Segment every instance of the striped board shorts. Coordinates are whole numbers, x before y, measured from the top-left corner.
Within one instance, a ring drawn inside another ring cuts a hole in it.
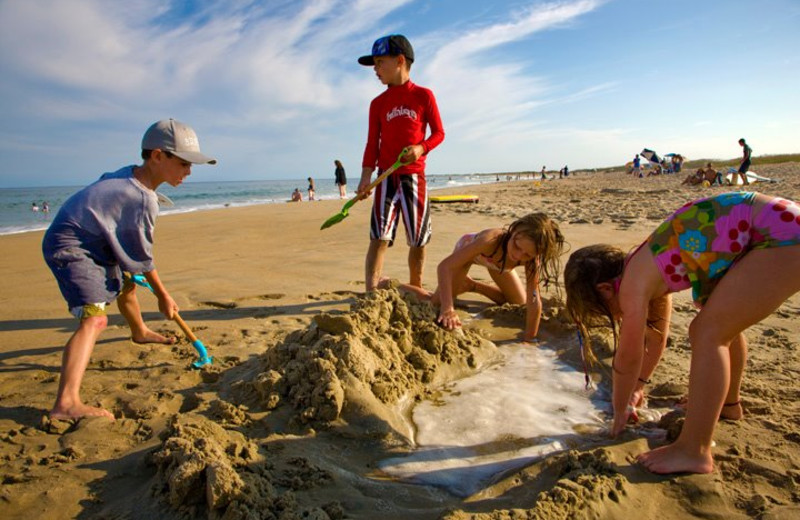
[[[371,218],[370,239],[388,241],[390,246],[393,245],[401,212],[406,231],[407,243],[410,247],[424,247],[431,239],[430,206],[424,174],[400,174],[394,173],[376,186]]]

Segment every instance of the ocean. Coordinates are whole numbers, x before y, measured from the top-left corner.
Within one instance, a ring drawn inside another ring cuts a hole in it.
[[[262,204],[285,203],[295,188],[299,188],[307,201],[307,180],[295,180],[232,181],[222,182],[195,182],[189,180],[177,188],[164,184],[157,191],[168,197],[175,205],[162,208],[161,215]],[[0,235],[46,229],[62,204],[83,185],[52,187],[8,188],[0,189]],[[428,177],[429,186],[431,190],[461,186],[466,186],[495,181],[495,177],[484,175],[455,175],[449,176],[433,175]],[[315,179],[317,199],[339,199],[338,189],[332,179]],[[348,197],[353,197],[358,178],[353,178],[348,185]],[[41,211],[45,202],[49,205],[49,214]],[[34,202],[39,211],[33,211]]]

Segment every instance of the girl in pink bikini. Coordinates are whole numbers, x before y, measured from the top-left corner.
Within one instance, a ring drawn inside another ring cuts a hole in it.
[[[712,437],[718,418],[741,419],[740,387],[746,359],[747,347],[743,331],[768,316],[800,289],[800,206],[789,200],[751,192],[735,192],[695,201],[685,205],[657,228],[643,244],[627,257],[620,249],[605,245],[588,246],[573,252],[565,268],[566,305],[583,338],[588,338],[586,326],[606,318],[613,329],[616,347],[613,362],[613,436],[620,433],[643,398],[643,387],[662,354],[670,324],[670,293],[691,288],[696,305],[701,309],[690,325],[691,362],[687,411],[682,431],[675,442],[640,455],[637,460],[653,473],[708,473],[713,470]],[[587,342],[584,353],[590,360],[594,357]]]
[[[537,336],[541,314],[540,284],[556,280],[559,272],[559,259],[564,249],[564,239],[557,224],[543,213],[534,213],[518,219],[507,228],[493,228],[464,235],[457,243],[452,254],[440,262],[437,269],[438,285],[433,293],[411,285],[403,285],[399,287],[441,306],[437,322],[449,330],[461,327],[461,321],[453,306],[457,295],[469,292],[482,294],[497,304],[510,303],[527,305],[525,330],[523,336],[523,341],[531,341]],[[486,268],[495,284],[476,281],[468,275],[472,265],[479,265]],[[525,284],[514,269],[519,266],[525,266]]]

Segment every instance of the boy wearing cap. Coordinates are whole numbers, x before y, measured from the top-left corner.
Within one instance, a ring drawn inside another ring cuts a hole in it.
[[[380,172],[390,167],[405,148],[402,159],[405,164],[376,187],[370,229],[370,243],[365,264],[367,292],[374,290],[379,284],[386,249],[393,244],[398,224],[399,213],[402,213],[409,248],[408,260],[411,285],[421,287],[425,256],[425,246],[431,238],[430,210],[425,177],[425,156],[443,141],[444,133],[435,97],[430,90],[419,86],[410,81],[410,68],[414,58],[413,47],[403,35],[389,35],[374,41],[371,54],[357,59],[360,64],[373,67],[378,78],[388,88],[370,103],[368,137],[363,157],[361,178],[358,189],[359,197],[366,198],[370,193],[367,189],[376,166]],[[431,134],[426,138],[426,130],[429,126]]]
[[[106,306],[116,298],[120,311],[131,329],[133,342],[173,343],[175,339],[165,337],[149,329],[144,323],[133,283],[123,280],[123,273],[144,273],[158,299],[159,309],[167,318],[172,318],[179,308],[159,279],[152,257],[153,234],[158,208],[156,189],[163,182],[177,187],[191,172],[191,164],[216,164],[216,160],[201,154],[196,134],[190,127],[173,119],[157,121],[145,133],[142,142],[142,166],[127,166],[115,172],[102,175],[99,180],[77,192],[66,201],[53,220],[43,238],[43,255],[56,279],[70,311],[80,322],[77,330],[67,342],[63,355],[58,394],[49,416],[54,419],[71,419],[86,416],[104,416],[113,420],[113,414],[107,410],[83,404],[80,397],[80,386],[97,338],[107,325]]]

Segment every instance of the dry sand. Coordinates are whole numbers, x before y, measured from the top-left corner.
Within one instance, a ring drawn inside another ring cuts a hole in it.
[[[56,392],[62,347],[75,326],[40,255],[41,232],[0,237],[3,283],[0,289],[0,518],[200,518],[361,519],[662,518],[800,518],[800,296],[793,297],[771,316],[747,332],[751,355],[743,386],[744,420],[717,425],[716,470],[710,475],[654,476],[631,462],[632,456],[648,448],[647,423],[615,440],[595,434],[585,449],[560,453],[498,477],[473,497],[459,498],[438,489],[393,481],[376,471],[377,461],[409,451],[413,433],[405,416],[413,402],[435,395],[437,385],[468,374],[496,352],[495,342],[514,340],[522,327],[522,313],[515,307],[493,308],[478,296],[460,299],[460,312],[481,315],[464,331],[449,334],[432,325],[433,309],[388,289],[363,298],[363,262],[367,244],[367,204],[356,205],[347,220],[321,233],[319,225],[342,206],[336,201],[240,208],[164,217],[158,223],[156,258],[160,274],[188,320],[216,360],[204,370],[187,370],[195,354],[185,340],[174,346],[134,345],[116,309],[96,348],[82,387],[85,401],[112,409],[118,420],[47,421],[46,415]],[[479,204],[439,205],[434,208],[434,238],[429,248],[426,284],[435,284],[435,267],[462,233],[503,225],[530,211],[545,211],[558,221],[572,249],[599,241],[632,248],[680,204],[721,188],[682,187],[676,176],[636,179],[615,171],[607,174],[583,174],[545,183],[523,180],[450,190],[480,194]],[[670,407],[686,392],[689,352],[686,329],[695,312],[685,292],[676,297],[674,325],[668,350],[649,387],[651,402]],[[569,363],[577,364],[573,333],[555,293],[548,292],[542,336]],[[800,164],[790,163],[756,168],[779,183],[755,185],[759,191],[800,200]],[[151,295],[139,292],[147,320],[155,330],[178,334],[177,326],[162,319]],[[388,253],[384,274],[405,279],[407,247],[400,243]],[[675,432],[681,419],[672,413],[659,426]],[[600,370],[598,384],[608,384],[606,373]]]

